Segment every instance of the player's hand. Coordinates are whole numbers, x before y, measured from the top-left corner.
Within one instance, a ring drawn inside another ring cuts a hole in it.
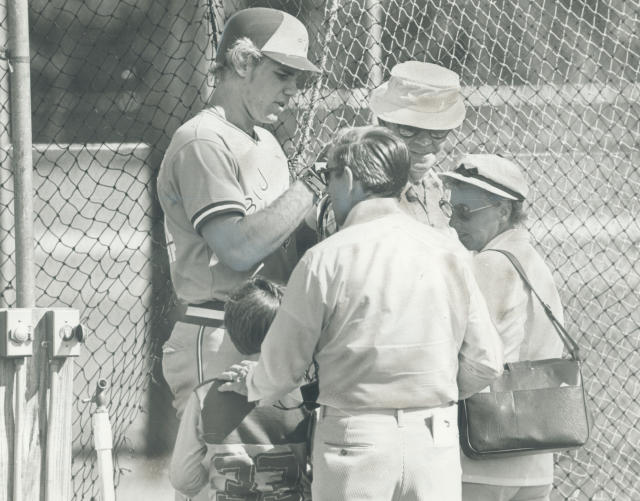
[[[326,169],[326,162],[316,162],[316,163],[302,170],[298,175],[298,179],[304,183],[314,195],[315,200],[321,199],[326,191],[326,181],[324,172]]]
[[[246,396],[248,392],[246,383],[246,379],[250,371],[258,362],[252,361],[247,361],[245,360],[226,369],[218,378],[229,382],[221,385],[217,390],[224,392],[232,391]]]
[[[328,157],[328,153],[332,144],[327,144],[322,149],[313,163],[300,171],[299,171],[297,176],[314,194],[317,199],[321,199],[326,190],[327,181],[326,176],[326,172]]]

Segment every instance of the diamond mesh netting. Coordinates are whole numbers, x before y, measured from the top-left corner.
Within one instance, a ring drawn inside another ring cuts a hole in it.
[[[448,171],[463,152],[490,152],[512,156],[525,168],[533,189],[528,226],[552,269],[565,306],[567,327],[586,355],[584,375],[594,418],[593,439],[581,451],[557,455],[553,499],[640,500],[640,430],[640,303],[639,224],[634,216],[639,210],[640,39],[637,30],[640,5],[636,0],[571,1],[483,0],[281,0],[263,1],[205,0],[189,3],[172,0],[30,0],[31,35],[38,306],[63,305],[76,307],[92,333],[79,360],[75,385],[73,478],[75,499],[87,499],[97,492],[90,434],[90,403],[84,402],[101,376],[111,381],[111,418],[118,448],[143,446],[131,438],[130,425],[142,411],[150,413],[151,430],[156,402],[145,397],[160,375],[155,356],[169,329],[172,298],[163,246],[162,217],[155,201],[154,180],[164,150],[177,126],[205,106],[213,84],[208,71],[224,21],[238,9],[256,5],[280,8],[298,17],[310,29],[310,57],[324,72],[297,96],[274,130],[293,163],[312,158],[342,125],[361,125],[373,120],[365,105],[370,90],[387,78],[394,64],[411,59],[438,63],[460,74],[468,112],[464,125],[447,139],[437,169]],[[9,236],[13,231],[12,181],[5,140],[0,155],[0,226]],[[4,306],[15,305],[15,264],[12,238],[3,238],[0,247],[0,287]],[[0,74],[0,92],[7,94],[7,73]],[[1,121],[0,134],[5,139],[7,121]],[[8,114],[8,103],[0,102],[0,112]]]

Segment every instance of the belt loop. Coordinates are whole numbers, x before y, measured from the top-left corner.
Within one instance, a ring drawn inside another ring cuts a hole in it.
[[[396,409],[395,416],[397,421],[398,427],[404,427],[405,425],[404,413],[403,409]]]

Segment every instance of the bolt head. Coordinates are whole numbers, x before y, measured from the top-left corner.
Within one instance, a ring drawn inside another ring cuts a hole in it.
[[[72,326],[68,324],[66,324],[62,327],[61,327],[59,331],[59,335],[63,340],[68,341],[72,339],[73,339],[74,335]]]
[[[9,332],[9,336],[11,340],[17,343],[24,343],[31,338],[30,331],[30,326],[23,324],[19,324],[13,329]]]

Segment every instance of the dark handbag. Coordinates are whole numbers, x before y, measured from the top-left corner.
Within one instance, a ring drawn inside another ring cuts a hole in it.
[[[579,347],[553,314],[550,308],[540,297],[532,287],[517,259],[509,252],[496,249],[490,249],[506,256],[518,271],[528,289],[536,296],[568,351],[570,359],[559,358],[511,363],[505,364],[504,373],[490,385],[490,391],[478,393],[460,402],[459,407],[459,424],[461,448],[466,456],[473,459],[496,458],[559,451],[582,447],[590,436],[590,420],[583,385]]]

